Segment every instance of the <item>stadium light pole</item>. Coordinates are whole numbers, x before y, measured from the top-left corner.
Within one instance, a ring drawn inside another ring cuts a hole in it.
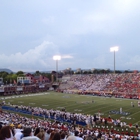
[[[117,46],[113,47],[111,47],[110,50],[110,52],[114,52],[114,75],[115,73],[115,51],[116,53],[119,49],[119,47]]]
[[[53,55],[53,60],[57,61],[56,62],[56,80],[58,83],[58,61],[61,60],[61,56],[59,55],[55,55],[54,57]]]

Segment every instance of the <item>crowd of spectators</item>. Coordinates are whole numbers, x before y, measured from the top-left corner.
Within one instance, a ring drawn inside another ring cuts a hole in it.
[[[140,74],[138,73],[123,73],[121,74],[97,74],[79,75],[72,75],[69,80],[68,80],[63,87],[61,85],[59,90],[66,93],[76,93],[85,94],[89,93],[99,95],[107,95],[109,94],[116,97],[131,98],[139,99],[140,89],[140,84],[139,82],[140,78]],[[74,84],[70,84],[70,86],[64,86],[67,85],[70,83],[70,82]]]
[[[138,133],[137,136],[132,135],[123,133],[119,133],[115,131],[109,130],[104,130],[100,128],[95,128],[93,129],[88,127],[84,127],[78,126],[74,129],[73,124],[65,125],[67,124],[57,122],[57,121],[52,122],[48,120],[39,119],[29,118],[13,113],[5,112],[7,111],[2,111],[0,115],[1,119],[0,130],[0,140],[95,140],[99,139],[106,140],[138,140],[140,139],[140,135]],[[4,119],[2,122],[2,118]]]

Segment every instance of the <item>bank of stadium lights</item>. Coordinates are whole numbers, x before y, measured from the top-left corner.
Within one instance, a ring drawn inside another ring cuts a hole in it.
[[[112,47],[110,48],[110,52],[114,52],[114,74],[115,72],[115,62],[116,64],[115,59],[115,51],[116,53],[119,49],[119,47],[117,46]]]
[[[55,55],[54,57],[53,55],[53,60],[57,61],[56,62],[56,80],[58,83],[58,61],[61,60],[61,56],[59,55]]]

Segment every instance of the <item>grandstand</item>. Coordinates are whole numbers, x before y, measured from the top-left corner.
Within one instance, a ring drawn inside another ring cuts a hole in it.
[[[82,93],[86,93],[86,92],[94,94],[111,94],[115,96],[119,96],[127,98],[139,98],[140,90],[140,74],[138,73],[124,73],[120,74],[96,74],[80,75],[73,75],[70,77],[66,79],[66,77],[61,78],[63,79],[62,82],[59,87],[59,90],[63,92],[63,90],[67,90],[71,91],[75,90]]]
[[[67,76],[63,76],[61,82],[60,86],[59,87],[61,90],[64,89],[62,90],[67,89],[74,88],[74,82],[70,80],[71,78],[71,76],[69,75],[65,75]]]

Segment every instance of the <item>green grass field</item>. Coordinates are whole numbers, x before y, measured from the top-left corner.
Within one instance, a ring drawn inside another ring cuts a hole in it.
[[[47,92],[47,94],[45,94],[34,96],[30,96],[20,95],[20,97],[9,97],[9,99],[5,99],[6,103],[10,102],[11,104],[15,104],[28,106],[39,107],[49,109],[61,110],[61,108],[65,107],[66,111],[74,113],[72,112],[75,112],[85,114],[90,114],[94,115],[94,114],[99,112],[99,110],[101,114],[106,117],[109,115],[109,111],[114,110],[119,111],[121,106],[123,111],[131,113],[129,115],[125,116],[118,114],[110,114],[111,118],[121,118],[121,120],[127,123],[127,124],[132,123],[134,126],[136,123],[140,125],[140,108],[137,104],[138,100],[134,100],[117,98],[111,98],[101,97],[86,95],[68,94],[53,92]],[[131,102],[133,102],[135,106],[136,107],[131,107]],[[94,100],[94,103],[91,102]]]

